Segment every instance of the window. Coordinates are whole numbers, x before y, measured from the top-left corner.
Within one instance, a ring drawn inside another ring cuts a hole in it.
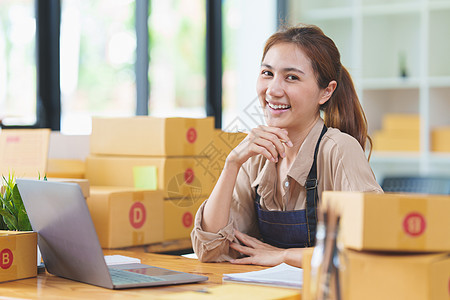
[[[150,42],[149,40],[150,58],[149,76],[150,84],[150,115],[162,117],[172,116],[193,117],[202,117],[206,116],[205,107],[205,32],[206,20],[204,0],[152,0],[149,19]]]
[[[1,0],[0,5],[0,119],[6,126],[11,124],[30,125],[36,123],[36,77],[35,54],[35,40],[36,26],[33,0]]]
[[[224,0],[223,5],[223,37],[224,41],[223,62],[223,117],[222,128],[226,131],[248,131],[265,122],[256,93],[256,82],[259,72],[264,43],[269,36],[276,31],[276,0]]]
[[[99,0],[95,1],[63,0],[61,16],[61,40],[60,44],[61,66],[61,132],[66,133],[89,134],[91,130],[91,116],[131,116],[135,114],[136,102],[136,91],[134,65],[135,61],[136,38],[135,29],[135,1],[123,0]]]

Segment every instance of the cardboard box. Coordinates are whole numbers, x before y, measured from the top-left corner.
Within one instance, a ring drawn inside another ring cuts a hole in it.
[[[53,159],[49,158],[47,164],[47,174],[46,172],[47,177],[66,178],[74,178],[81,179],[85,177],[85,162],[81,160],[71,159]]]
[[[203,202],[202,200],[193,201],[184,199],[179,199],[173,200],[164,200],[164,241],[171,240],[189,238],[194,225],[195,214],[200,206]],[[202,199],[205,200],[206,198]]]
[[[46,180],[54,182],[74,183],[78,184],[80,186],[82,193],[85,198],[88,198],[90,194],[90,183],[87,179],[67,178],[49,178]]]
[[[47,158],[49,146],[50,129],[3,129],[0,133],[0,175],[4,175],[6,178],[10,174],[14,174],[15,177],[25,177],[38,178],[39,176],[43,177],[47,170]]]
[[[0,230],[0,282],[26,278],[37,276],[37,232],[21,231],[8,231]]]
[[[341,215],[341,223],[340,238],[345,247],[359,250],[404,251],[427,252],[450,251],[450,196],[415,194],[385,193],[386,194],[350,192],[324,191],[322,197],[322,205],[325,207],[329,206],[340,211]]]
[[[181,198],[187,196],[197,198],[210,194],[214,186],[216,178],[213,178],[207,169],[199,162],[201,158],[195,157],[140,157],[108,156],[97,156],[91,155],[86,160],[86,177],[93,186],[125,186],[134,187],[134,175],[133,171],[134,167],[153,166],[157,166],[157,188],[164,191],[164,198]]]
[[[382,127],[387,131],[395,131],[399,130],[406,131],[414,130],[416,131],[420,131],[420,116],[417,114],[384,114],[382,122]]]
[[[116,248],[143,245],[160,242],[163,240],[163,196],[161,191],[156,191],[142,190],[126,187],[91,187],[90,196],[87,202],[102,248]]]
[[[409,132],[404,132],[402,133],[396,132],[378,131],[373,136],[373,149],[376,151],[409,151],[416,152],[420,151],[420,141],[419,132],[415,133]]]
[[[303,250],[302,257],[303,281],[302,292],[302,299],[313,299],[311,298],[310,285],[312,284],[311,279],[311,262],[314,249],[315,248],[306,248]]]
[[[347,250],[344,253],[345,269],[342,275],[343,283],[342,290],[343,292],[342,299],[351,300],[358,300],[362,299],[369,300],[391,300],[406,299],[410,300],[437,299],[450,299],[450,253],[423,254],[401,254],[397,255],[371,252],[362,252]]]
[[[159,118],[144,116],[136,116],[138,117],[116,118],[92,118],[92,131],[90,143],[90,154],[121,155],[164,156],[193,156],[198,155],[213,138],[214,121],[212,117],[200,119],[180,118]]]
[[[436,128],[432,130],[431,137],[431,150],[437,152],[450,152],[450,127],[443,127],[439,128]]]
[[[237,132],[235,133],[225,132],[221,130],[216,129],[214,132],[214,136],[213,140],[209,143],[201,153],[202,157],[197,157],[196,159],[201,168],[212,180],[214,186],[218,179],[224,167],[226,159],[229,154],[247,135],[246,133]]]
[[[374,133],[373,140],[373,149],[376,151],[412,151],[416,152],[420,151],[420,116],[415,114],[387,114],[383,116],[382,125],[382,129]]]
[[[215,129],[214,131],[214,135],[213,142],[216,148],[220,149],[224,153],[227,155],[229,154],[231,150],[235,148],[247,135],[247,133],[239,132],[225,132],[219,129]]]

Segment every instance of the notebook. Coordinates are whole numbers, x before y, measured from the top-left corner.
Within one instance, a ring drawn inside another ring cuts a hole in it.
[[[107,266],[88,208],[79,185],[72,183],[55,182],[21,179],[17,179],[16,182],[33,229],[38,235],[38,243],[47,271],[54,275],[106,288],[113,289],[181,284],[206,281],[209,277],[192,274],[136,263]]]

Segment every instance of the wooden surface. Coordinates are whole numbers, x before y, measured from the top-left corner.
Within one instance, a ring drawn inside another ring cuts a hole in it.
[[[222,274],[229,273],[246,272],[265,269],[264,267],[247,265],[235,265],[228,263],[202,263],[197,260],[178,256],[167,255],[119,250],[104,250],[104,255],[118,254],[133,257],[140,258],[143,263],[158,267],[208,276],[209,280],[203,283],[198,283],[160,287],[142,288],[138,288],[122,290],[111,290],[65,279],[51,275],[47,273],[43,273],[34,278],[18,280],[9,282],[0,283],[0,299],[20,298],[21,299],[95,299],[99,300],[114,299],[154,299],[164,295],[187,291],[198,291],[222,284]]]
[[[190,238],[185,238],[187,239],[182,239],[169,241],[165,241],[158,243],[140,246],[127,247],[118,249],[116,250],[124,250],[136,252],[157,253],[172,252],[185,250],[192,253],[192,244]]]

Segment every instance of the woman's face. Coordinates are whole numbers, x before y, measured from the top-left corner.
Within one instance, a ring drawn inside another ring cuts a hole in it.
[[[326,93],[324,89],[319,88],[309,59],[299,47],[292,43],[279,43],[272,46],[268,51],[261,65],[261,69],[257,82],[257,93],[264,112],[267,125],[282,128],[300,130],[312,125],[319,115],[319,106],[327,101],[329,97],[323,97]]]

